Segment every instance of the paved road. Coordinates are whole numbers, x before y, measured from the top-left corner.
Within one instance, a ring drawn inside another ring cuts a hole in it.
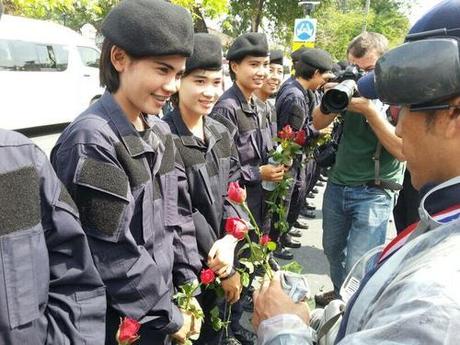
[[[314,211],[316,215],[315,219],[300,218],[308,222],[310,228],[306,230],[302,230],[302,237],[299,239],[302,245],[301,248],[292,250],[294,254],[294,259],[302,265],[304,269],[303,272],[307,274],[308,279],[313,295],[321,291],[328,291],[332,289],[332,284],[329,278],[329,266],[326,257],[323,252],[322,241],[322,212],[321,210],[323,197],[324,187],[317,187],[319,192],[314,199],[308,199],[309,204],[316,206],[316,210]],[[282,266],[284,260],[278,260]]]

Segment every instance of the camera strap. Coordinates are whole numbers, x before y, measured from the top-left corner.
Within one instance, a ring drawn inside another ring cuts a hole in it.
[[[373,156],[374,164],[374,179],[373,183],[375,187],[378,187],[384,189],[388,189],[393,191],[397,191],[402,189],[402,185],[393,181],[383,180],[380,177],[380,160],[382,149],[382,144],[378,141],[376,150]]]

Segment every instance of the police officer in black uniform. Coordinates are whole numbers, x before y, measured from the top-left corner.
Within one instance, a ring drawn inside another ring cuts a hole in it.
[[[0,129],[0,277],[0,345],[47,344],[104,344],[105,300],[105,289],[91,257],[86,237],[79,222],[77,209],[67,191],[57,177],[44,153],[29,140],[20,134]],[[0,0],[0,18],[3,7]]]
[[[174,287],[195,280],[200,266],[185,172],[176,149],[168,125],[152,114],[158,114],[168,99],[177,89],[177,83],[183,72],[186,58],[191,54],[193,46],[193,28],[190,14],[184,8],[159,0],[125,0],[110,11],[102,26],[104,37],[100,68],[101,82],[107,89],[101,99],[76,118],[61,135],[52,153],[52,162],[58,174],[73,196],[81,214],[83,227],[88,236],[90,247],[97,267],[107,288],[108,302],[106,344],[115,344],[114,338],[120,317],[127,316],[141,321],[139,344],[169,344],[172,339],[182,344],[188,336],[197,333],[191,315],[178,309],[172,300]]]
[[[289,125],[296,131],[304,130],[309,138],[317,137],[320,133],[312,126],[312,112],[317,103],[315,91],[333,76],[330,72],[332,65],[332,58],[328,53],[320,49],[306,49],[301,52],[299,56],[295,56],[298,60],[295,65],[295,75],[287,80],[281,87],[276,100],[276,104],[278,130],[281,130],[284,126]],[[308,186],[315,167],[314,162],[307,162],[308,167],[308,171],[302,166],[306,157],[304,153],[295,159],[291,172],[295,181],[290,197],[290,206],[287,220],[291,228],[296,222],[300,211],[304,204]],[[294,248],[300,247],[300,243],[293,242],[285,238],[281,238],[281,246],[286,246]],[[292,253],[280,248],[273,254],[282,258],[292,258]]]
[[[197,242],[202,262],[214,270],[221,278],[222,285],[229,303],[238,301],[241,290],[240,276],[233,267],[235,250],[237,241],[233,236],[225,234],[224,223],[226,218],[241,216],[241,210],[237,210],[225,199],[228,184],[239,180],[241,176],[238,155],[233,139],[225,126],[208,116],[221,93],[222,75],[222,48],[219,37],[204,33],[195,34],[193,54],[187,59],[185,71],[178,94],[174,97],[175,109],[163,118],[169,125],[174,136],[174,140],[185,166],[188,184],[192,200],[194,224],[197,230]],[[194,344],[217,344],[220,334],[212,329],[210,311],[219,303],[213,290],[205,290],[200,300],[206,318],[199,338]]]
[[[276,182],[282,180],[284,173],[284,167],[268,164],[268,152],[273,149],[273,144],[270,124],[265,113],[266,109],[260,109],[257,105],[254,98],[254,91],[261,88],[268,72],[269,58],[269,51],[266,36],[260,33],[247,33],[237,37],[229,49],[227,55],[230,66],[230,75],[235,83],[219,99],[210,116],[225,125],[230,131],[235,142],[240,161],[242,178],[241,182],[247,189],[247,203],[257,222],[264,232],[268,232],[270,227],[265,218],[267,208],[265,204],[266,193],[262,187],[262,181],[269,181]],[[239,325],[239,319],[241,312],[238,304],[233,307],[232,314],[232,327],[238,339],[246,344],[252,344],[254,337],[245,332]]]

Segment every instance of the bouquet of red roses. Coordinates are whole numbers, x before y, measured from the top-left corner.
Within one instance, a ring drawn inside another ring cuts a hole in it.
[[[288,124],[282,130],[278,132],[278,137],[274,140],[280,143],[277,148],[270,154],[269,163],[274,164],[282,164],[286,166],[291,166],[296,155],[302,154],[305,145],[307,141],[307,136],[305,130],[294,131]],[[267,201],[269,213],[275,221],[274,226],[281,233],[289,231],[289,226],[286,220],[287,216],[286,199],[293,183],[293,179],[289,174],[285,174],[282,181],[275,183],[270,183],[269,181],[270,188],[267,188],[265,183],[264,188],[270,191],[269,197]]]
[[[248,207],[246,201],[246,190],[240,187],[236,181],[229,184],[227,192],[227,197],[230,202],[241,207],[249,217],[250,221],[239,218],[229,218],[226,220],[225,227],[226,232],[239,240],[245,240],[246,243],[240,248],[238,255],[247,250],[249,251],[249,256],[239,259],[239,263],[247,269],[238,269],[241,277],[241,282],[244,287],[248,287],[250,280],[250,276],[257,267],[261,267],[270,278],[274,275],[269,264],[269,253],[276,249],[276,245],[267,234],[263,234]],[[256,241],[252,241],[249,235],[250,230],[254,232],[253,238],[256,238]]]

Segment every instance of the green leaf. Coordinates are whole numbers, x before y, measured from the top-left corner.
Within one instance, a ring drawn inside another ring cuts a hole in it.
[[[278,245],[274,242],[270,241],[267,244],[267,248],[269,251],[273,251],[276,250],[277,246]]]
[[[302,274],[303,268],[297,261],[293,261],[281,267],[281,270],[295,273]]]
[[[220,309],[216,306],[210,311],[211,319],[211,323],[212,327],[215,331],[219,331],[223,326],[223,323],[219,316],[220,315],[219,310]]]
[[[244,287],[248,287],[250,283],[250,277],[248,273],[246,272],[242,272],[241,277],[240,275],[241,279],[241,283]]]

